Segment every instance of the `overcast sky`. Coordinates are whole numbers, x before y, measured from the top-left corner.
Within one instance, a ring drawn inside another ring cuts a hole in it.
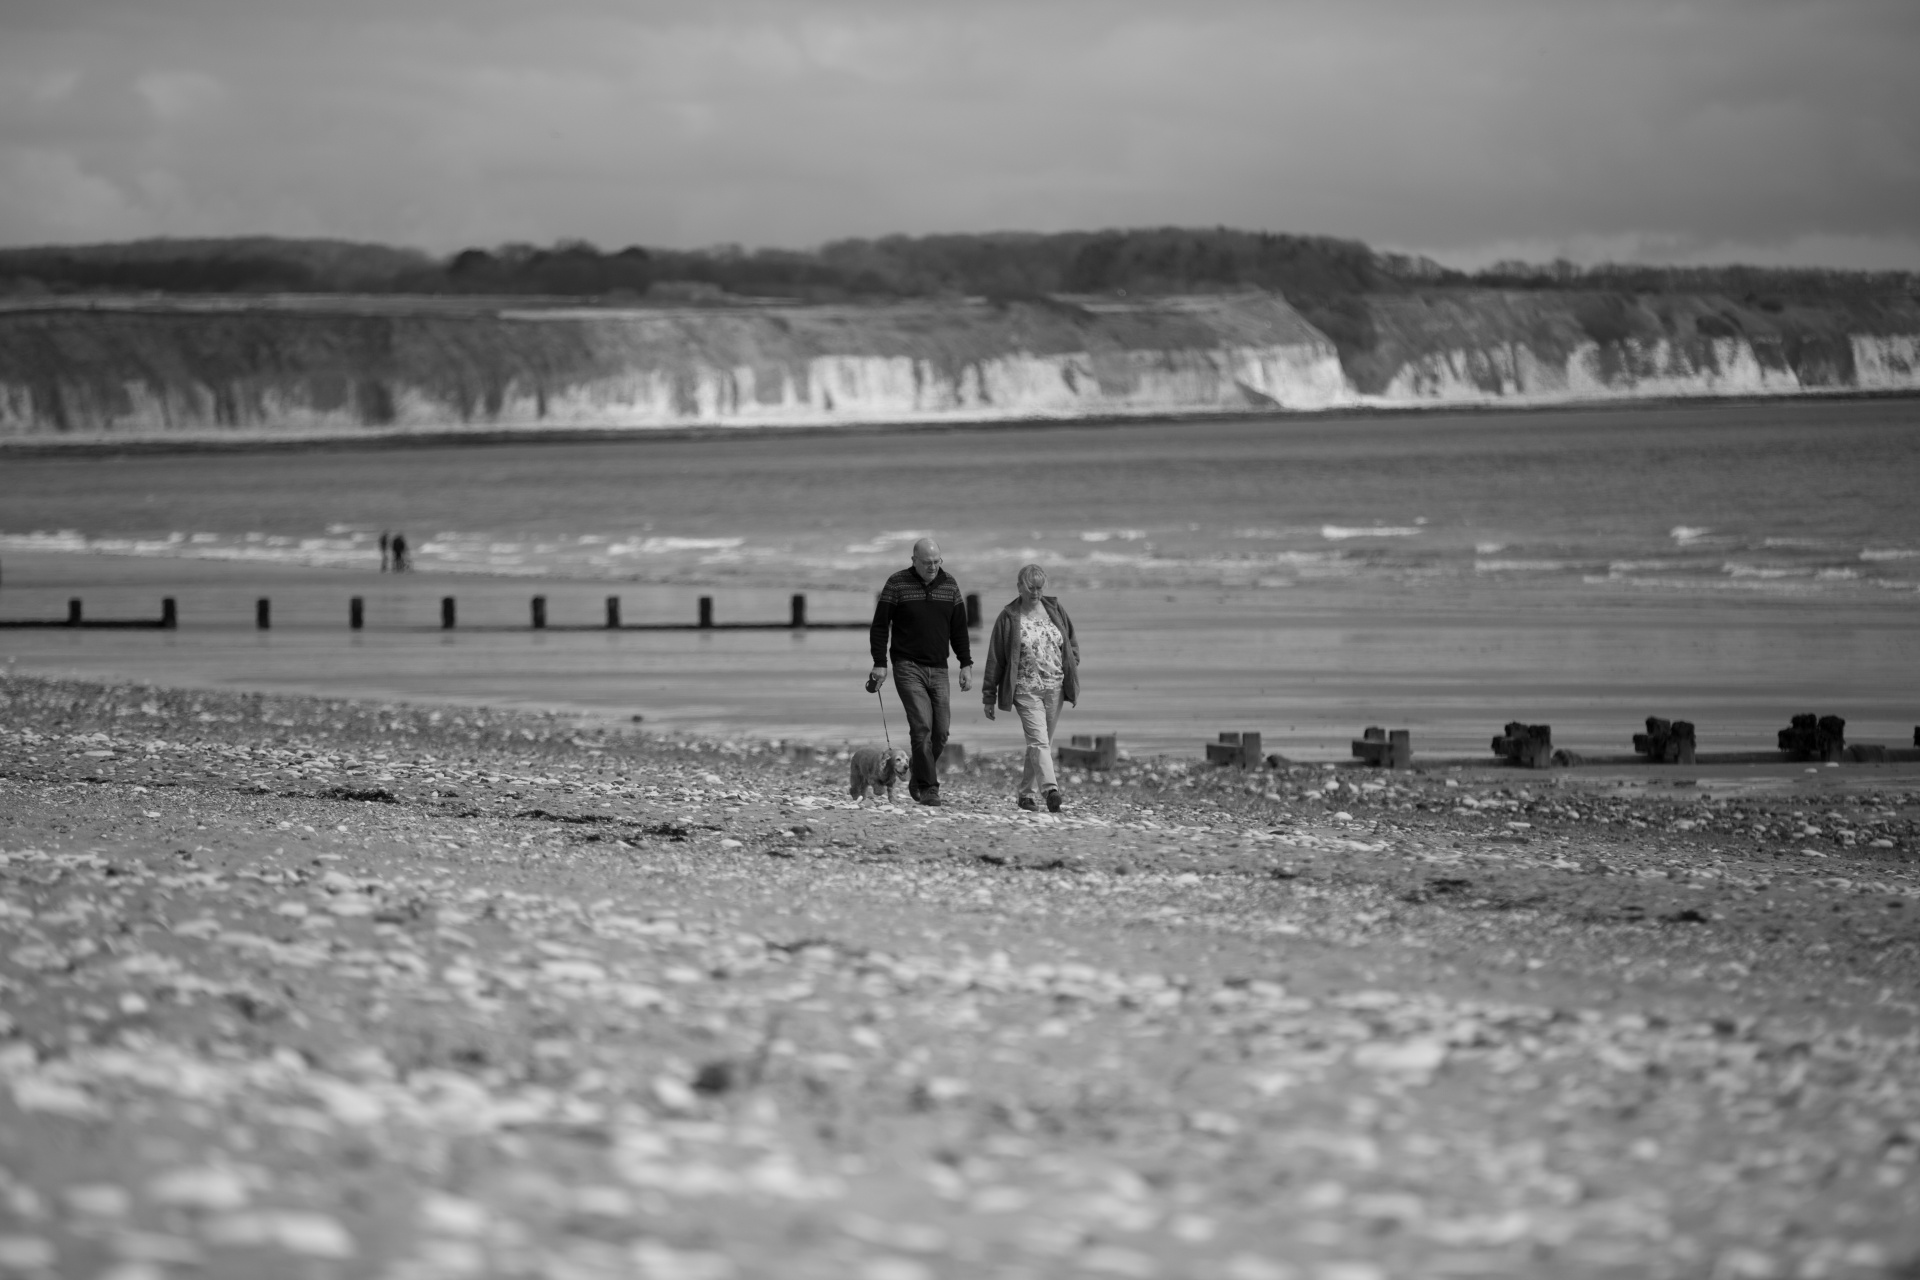
[[[263,232],[376,240],[443,252],[474,244],[584,237],[602,246],[807,245],[849,235],[1211,224],[1353,237],[1471,267],[1504,256],[1920,267],[1920,0],[736,0],[0,0],[0,244]]]

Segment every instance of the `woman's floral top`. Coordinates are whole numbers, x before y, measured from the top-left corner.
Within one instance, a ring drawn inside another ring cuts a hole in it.
[[[1033,612],[1024,616],[1020,624],[1020,648],[1015,686],[1017,693],[1058,689],[1064,684],[1064,672],[1062,656],[1063,634],[1044,609],[1036,608]]]

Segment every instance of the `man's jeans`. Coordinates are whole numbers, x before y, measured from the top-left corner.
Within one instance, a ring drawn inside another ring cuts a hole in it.
[[[907,717],[911,747],[911,793],[938,792],[939,784],[937,763],[947,741],[950,722],[950,703],[948,671],[944,665],[937,667],[896,660],[893,667],[895,687]]]

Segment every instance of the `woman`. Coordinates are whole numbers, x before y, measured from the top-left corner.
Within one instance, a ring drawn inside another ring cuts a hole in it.
[[[1076,705],[1079,693],[1077,641],[1071,621],[1056,597],[1041,595],[1048,575],[1039,564],[1029,564],[1020,569],[1016,578],[1020,596],[1001,611],[992,630],[982,686],[985,715],[993,720],[996,707],[1018,713],[1026,738],[1026,758],[1017,802],[1023,810],[1036,810],[1043,795],[1049,812],[1059,812],[1062,801],[1055,774],[1052,740],[1063,700]]]

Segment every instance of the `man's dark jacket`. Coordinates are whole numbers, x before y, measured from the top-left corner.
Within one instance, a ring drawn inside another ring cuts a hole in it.
[[[923,582],[912,566],[894,573],[880,591],[870,632],[871,656],[876,667],[888,665],[888,659],[946,668],[950,648],[963,668],[972,665],[964,597],[956,580],[942,567],[930,583]]]

